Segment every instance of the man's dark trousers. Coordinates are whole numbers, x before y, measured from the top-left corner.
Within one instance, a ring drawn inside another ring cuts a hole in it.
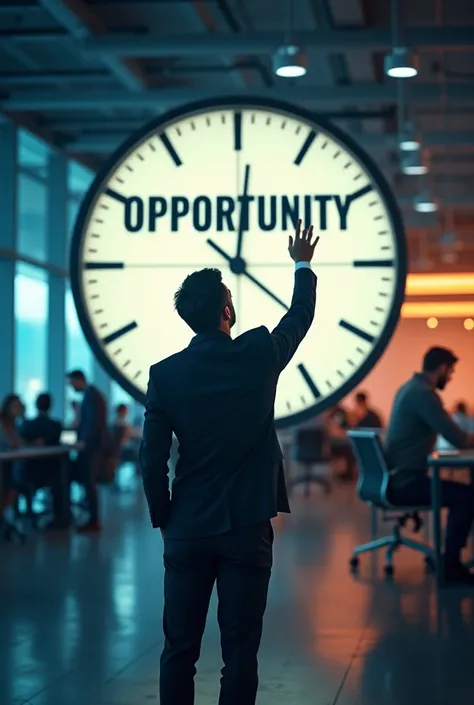
[[[474,490],[473,486],[454,481],[442,480],[441,485],[441,505],[449,509],[445,545],[446,560],[455,562],[459,560],[461,551],[465,546],[474,521]],[[393,476],[388,487],[388,498],[394,505],[407,506],[431,506],[431,482],[428,476],[419,470],[419,476],[404,484],[402,472]]]
[[[165,539],[164,561],[165,567],[165,597],[164,624],[165,644],[161,659],[160,682],[160,705],[194,705],[194,679],[213,586],[217,584],[218,606],[218,619],[221,635],[222,658],[224,663],[222,673],[219,705],[255,705],[258,684],[258,668],[257,655],[260,644],[272,562],[273,532],[270,520],[207,538],[179,539]]]

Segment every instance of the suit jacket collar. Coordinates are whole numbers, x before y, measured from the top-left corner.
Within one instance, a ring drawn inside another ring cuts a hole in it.
[[[205,343],[213,345],[216,344],[228,344],[232,339],[228,334],[220,330],[209,333],[203,333],[195,335],[190,342],[189,347],[196,345],[200,345]]]

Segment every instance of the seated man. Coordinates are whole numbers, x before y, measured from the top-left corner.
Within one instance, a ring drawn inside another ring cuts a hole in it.
[[[48,457],[28,460],[24,462],[21,472],[22,479],[30,485],[34,490],[44,487],[50,487],[53,501],[53,510],[55,518],[48,528],[61,528],[60,521],[56,518],[62,515],[60,504],[61,498],[60,475],[60,464],[61,460],[57,457]],[[42,446],[59,446],[63,423],[50,417],[50,412],[52,405],[52,398],[50,394],[42,393],[37,397],[36,404],[38,414],[36,418],[24,421],[20,429],[20,435],[27,444]]]
[[[382,421],[378,413],[374,409],[370,407],[367,393],[362,391],[355,394],[355,413],[354,428],[382,428]]]
[[[433,347],[424,355],[422,373],[415,373],[412,378],[401,387],[396,394],[387,431],[385,446],[387,463],[393,474],[388,487],[388,500],[396,505],[429,505],[431,501],[430,481],[427,475],[427,459],[435,446],[437,434],[441,434],[456,448],[474,447],[474,435],[467,433],[457,426],[445,410],[436,389],[443,390],[452,377],[458,359],[451,351],[440,347]],[[466,582],[474,584],[474,577],[462,564],[460,558],[461,552],[466,543],[474,518],[474,487],[456,482],[442,481],[441,494],[443,505],[449,508],[445,553],[445,577],[447,582]]]

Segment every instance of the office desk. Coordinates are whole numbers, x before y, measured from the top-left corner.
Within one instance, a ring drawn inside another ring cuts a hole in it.
[[[60,446],[31,446],[5,451],[0,451],[0,508],[3,507],[4,498],[3,481],[3,464],[6,462],[13,462],[22,460],[58,457],[61,459],[60,470],[61,504],[61,516],[57,517],[65,526],[69,525],[71,520],[69,492],[69,472],[68,459],[70,451],[75,449],[74,445]]]
[[[471,474],[471,482],[473,482],[474,468],[474,448],[473,450],[455,451],[438,451],[429,456],[428,460],[428,464],[432,471],[431,478],[432,497],[431,500],[433,515],[433,530],[435,561],[436,575],[437,587],[443,587],[443,567],[442,552],[441,529],[441,496],[440,475],[441,469],[446,468],[453,470],[460,470],[468,468]]]

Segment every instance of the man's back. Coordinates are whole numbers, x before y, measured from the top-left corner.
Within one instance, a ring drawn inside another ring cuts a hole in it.
[[[155,449],[160,447],[160,433],[163,439],[174,432],[179,442],[179,460],[176,468],[170,507],[155,505],[159,522],[166,521],[167,536],[200,536],[213,535],[271,518],[279,511],[289,512],[282,465],[282,455],[274,427],[274,403],[278,378],[310,326],[314,312],[316,278],[310,269],[295,274],[294,304],[272,335],[265,327],[254,329],[233,340],[222,331],[195,336],[188,348],[152,367],[148,395],[147,419],[141,456],[145,487],[153,515],[154,497],[167,494],[167,485],[157,486],[158,478],[148,474],[148,467],[157,462]]]
[[[388,464],[391,469],[426,469],[428,455],[433,451],[438,433],[444,436],[456,447],[463,447],[466,442],[466,435],[451,419],[445,410],[439,397],[424,375],[417,373],[400,388],[395,397],[386,436],[385,445],[386,455]]]
[[[92,385],[85,390],[80,412],[80,422],[78,430],[78,440],[84,442],[89,449],[100,448],[105,444],[107,435],[107,409],[105,400],[100,391]]]
[[[62,428],[61,422],[52,418],[45,414],[39,414],[36,418],[27,420],[23,424],[21,428],[21,437],[28,442],[33,442],[41,440],[45,446],[54,446],[59,445]]]

